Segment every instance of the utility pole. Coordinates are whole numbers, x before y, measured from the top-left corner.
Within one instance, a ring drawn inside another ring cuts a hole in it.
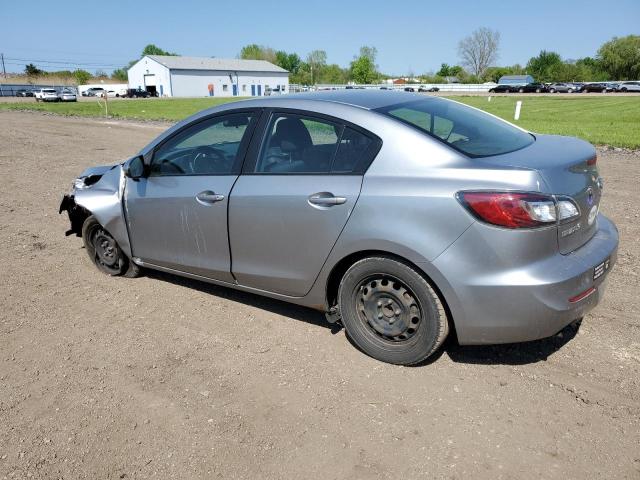
[[[4,60],[4,54],[2,53],[0,53],[0,57],[2,65],[3,75],[6,80],[6,72]]]

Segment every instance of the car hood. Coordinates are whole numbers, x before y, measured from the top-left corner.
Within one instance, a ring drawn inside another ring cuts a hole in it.
[[[108,171],[120,165],[121,165],[119,162],[118,164],[99,166],[90,167],[84,170],[78,177],[98,176],[102,176]]]

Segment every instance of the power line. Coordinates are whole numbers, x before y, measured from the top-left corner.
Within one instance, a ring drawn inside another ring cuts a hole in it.
[[[96,63],[89,63],[72,61],[40,60],[36,59],[14,58],[6,57],[6,61],[15,61],[33,63],[37,63],[51,65],[73,65],[91,67],[113,67],[118,68],[123,66],[129,62],[125,62],[118,64]]]

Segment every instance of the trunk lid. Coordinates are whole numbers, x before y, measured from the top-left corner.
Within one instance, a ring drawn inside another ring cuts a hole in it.
[[[575,138],[551,135],[536,135],[536,141],[526,148],[507,154],[479,159],[492,164],[534,170],[539,173],[544,184],[540,184],[540,192],[569,197],[579,206],[580,215],[575,220],[560,223],[558,227],[558,247],[562,254],[570,253],[590,240],[597,230],[596,219],[601,196],[602,184],[595,162],[596,154],[595,148],[587,142]]]

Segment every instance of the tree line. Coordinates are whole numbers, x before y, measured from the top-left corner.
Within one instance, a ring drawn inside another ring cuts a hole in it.
[[[538,81],[549,82],[624,80],[640,80],[640,34],[613,38],[602,45],[594,56],[577,59],[563,59],[559,53],[543,50],[524,65],[496,66],[500,48],[500,33],[483,26],[460,41],[458,45],[459,65],[442,64],[438,72],[427,72],[418,76],[411,71],[399,76],[407,78],[409,82],[430,83],[446,83],[454,76],[460,83],[473,83],[496,82],[504,75],[530,74]],[[243,47],[237,56],[242,59],[266,60],[289,71],[291,83],[307,85],[324,84],[345,84],[351,82],[358,84],[377,83],[395,76],[381,72],[376,62],[378,52],[375,46],[362,46],[347,67],[343,67],[335,63],[329,63],[326,51],[320,49],[309,52],[304,58],[295,52],[288,52],[257,44],[250,44]],[[30,64],[25,67],[26,75],[53,75],[73,77],[79,84],[86,83],[93,78],[107,78],[107,74],[99,70],[94,74],[82,69],[73,71],[45,72]],[[142,50],[140,58],[146,55],[179,55],[150,44]],[[126,66],[112,71],[111,79],[127,82],[127,70],[139,59],[134,59]]]

